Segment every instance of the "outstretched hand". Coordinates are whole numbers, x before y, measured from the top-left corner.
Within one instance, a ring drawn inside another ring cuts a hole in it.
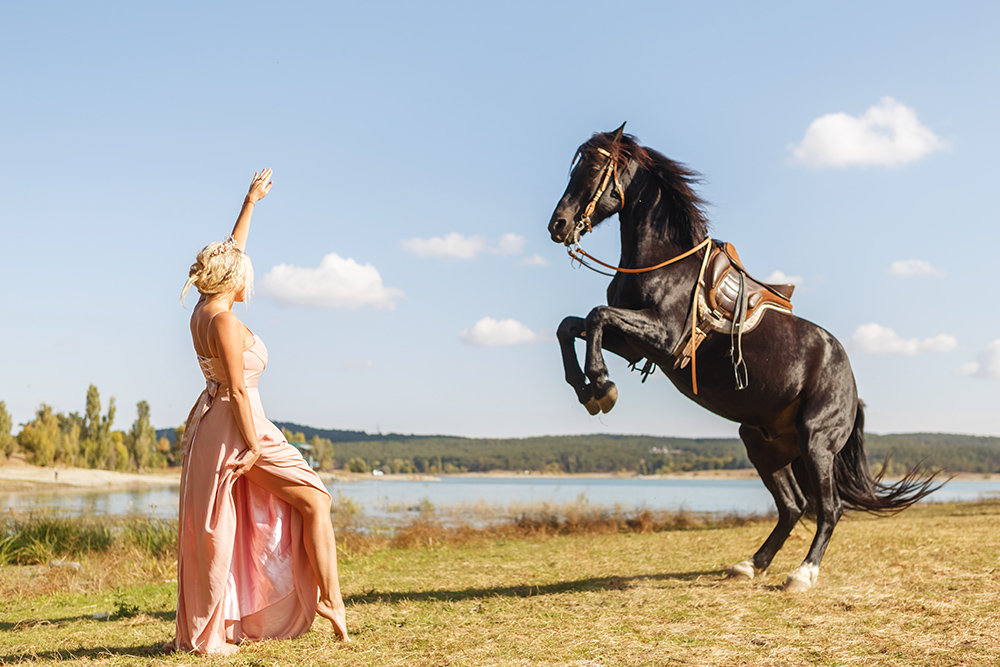
[[[246,199],[252,203],[255,203],[266,196],[273,185],[273,181],[270,180],[273,172],[270,168],[255,173],[250,185]]]

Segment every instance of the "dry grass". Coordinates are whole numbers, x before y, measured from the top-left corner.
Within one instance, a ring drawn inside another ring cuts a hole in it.
[[[497,665],[994,665],[1000,663],[1000,502],[916,507],[888,520],[855,516],[840,523],[815,590],[796,597],[778,591],[785,573],[796,566],[808,547],[812,525],[798,527],[768,576],[748,583],[723,580],[724,568],[750,554],[771,528],[769,523],[624,533],[620,526],[586,535],[564,535],[565,530],[539,530],[533,534],[437,533],[426,526],[409,547],[365,543],[363,549],[342,553],[342,578],[354,644],[343,647],[319,629],[294,641],[248,644],[235,658],[198,660],[199,664]],[[125,547],[81,559],[81,571],[39,566],[7,566],[0,569],[0,663],[66,661],[70,664],[189,664],[191,656],[159,654],[155,647],[171,637],[175,588],[168,562]],[[111,621],[90,619],[95,611],[112,611],[135,606],[139,614]]]

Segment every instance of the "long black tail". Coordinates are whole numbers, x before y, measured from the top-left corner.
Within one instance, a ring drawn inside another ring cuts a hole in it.
[[[874,475],[870,471],[864,444],[864,416],[863,405],[859,401],[853,432],[845,445],[835,457],[834,470],[835,483],[845,508],[877,514],[892,514],[907,508],[940,488],[944,482],[937,482],[938,472],[929,471],[921,464],[914,466],[900,479],[892,484],[882,482],[888,458],[878,473]]]

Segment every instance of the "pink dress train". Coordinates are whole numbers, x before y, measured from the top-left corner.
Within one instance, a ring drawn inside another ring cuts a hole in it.
[[[231,410],[221,359],[198,356],[207,384],[188,418],[182,447],[186,450],[181,477],[179,511],[178,590],[175,649],[203,653],[232,653],[240,641],[298,637],[310,628],[316,613],[318,585],[303,545],[302,517],[293,507],[244,477],[232,479],[237,459],[246,446]],[[328,493],[317,475],[265,416],[257,388],[259,378],[267,363],[267,350],[255,335],[253,345],[243,353],[244,372],[261,453],[255,466],[296,484],[309,485]]]

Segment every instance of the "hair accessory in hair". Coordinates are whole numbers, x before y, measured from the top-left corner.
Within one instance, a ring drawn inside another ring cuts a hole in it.
[[[211,258],[237,248],[236,239],[231,235],[227,240],[223,242],[209,254],[209,258]]]

